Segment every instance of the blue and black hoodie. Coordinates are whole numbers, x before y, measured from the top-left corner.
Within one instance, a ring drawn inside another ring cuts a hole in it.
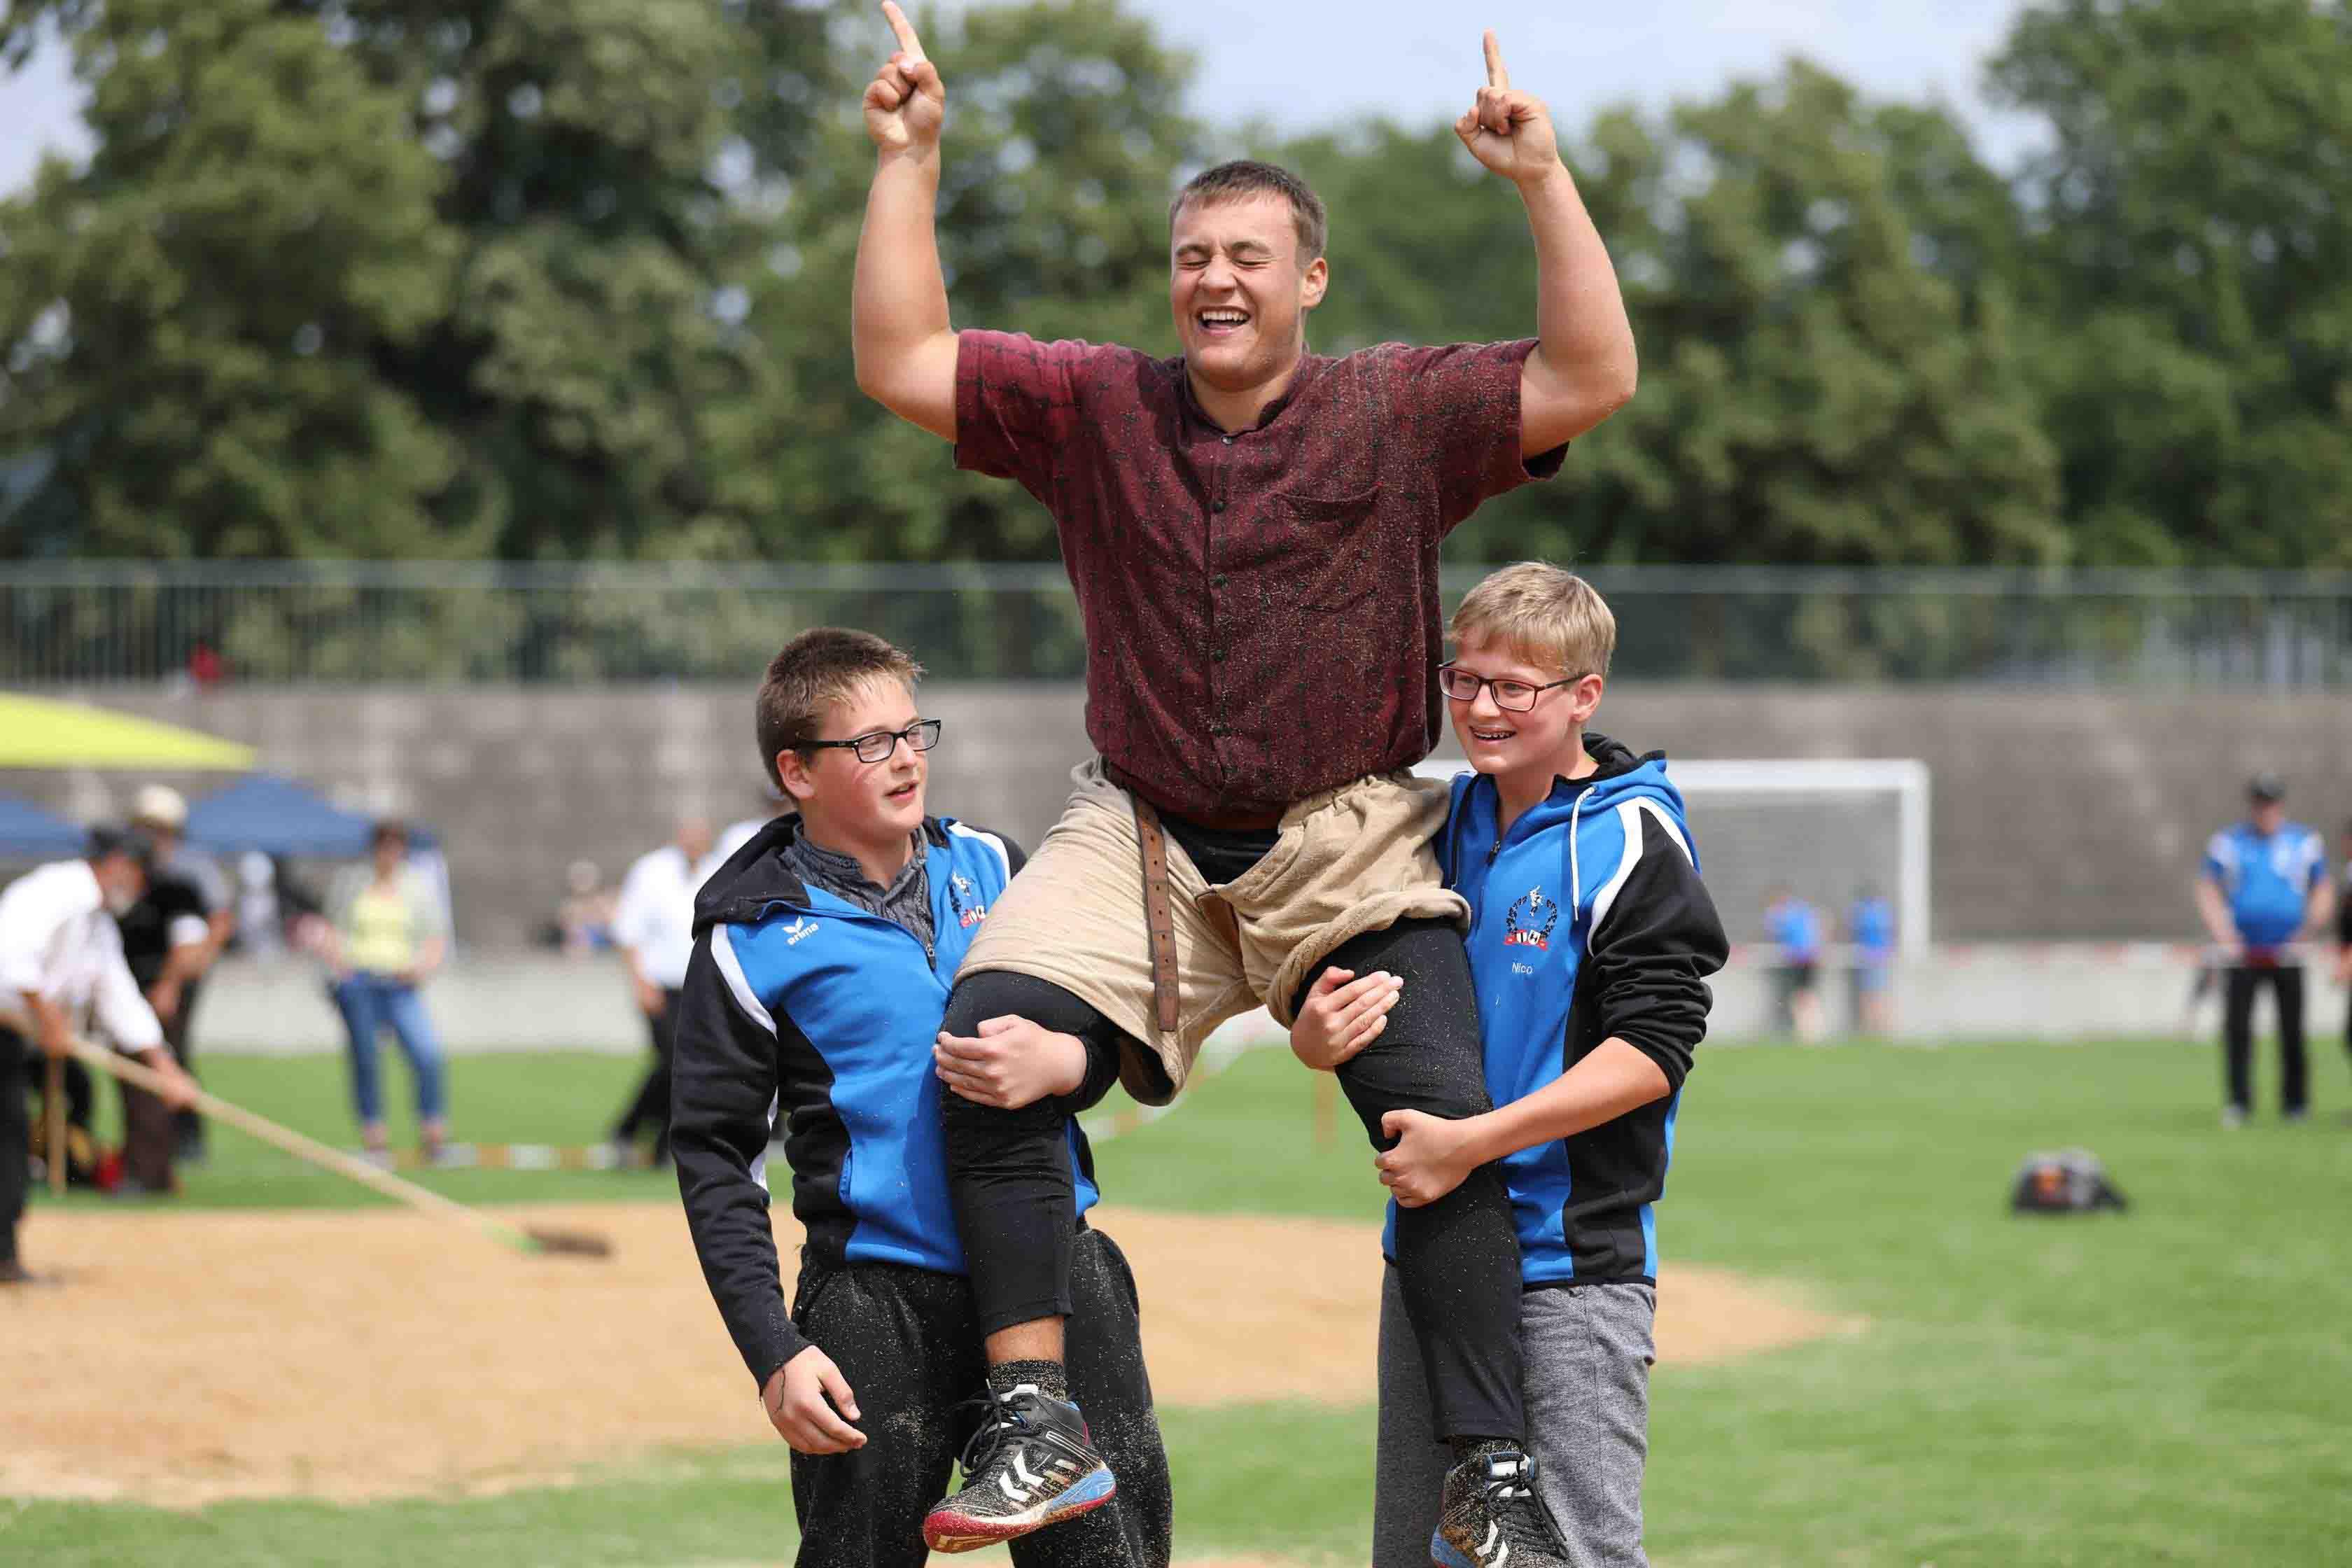
[[[1705,1030],[1710,997],[1705,979],[1727,962],[1727,937],[1700,875],[1680,795],[1668,779],[1662,752],[1636,758],[1625,746],[1589,732],[1584,742],[1600,771],[1581,780],[1557,779],[1549,797],[1500,831],[1498,790],[1491,779],[1470,772],[1457,776],[1439,855],[1447,883],[1466,897],[1473,913],[1468,945],[1482,1028],[1487,1090],[1498,1107],[1544,1089],[1611,1037],[1624,1040],[1657,1063],[1672,1089],[1666,1097],[1578,1135],[1518,1152],[1502,1162],[1521,1247],[1523,1280],[1529,1287],[1655,1280],[1657,1264],[1653,1206],[1664,1191],[1681,1089]]]
[[[935,937],[930,950],[910,931],[803,880],[779,854],[801,826],[791,816],[771,823],[708,879],[696,900],[694,949],[682,994],[675,1043],[671,1144],[692,1238],[712,1295],[757,1384],[806,1346],[787,1313],[769,1215],[766,1152],[780,1131],[793,1175],[793,1211],[807,1231],[806,1258],[830,1267],[884,1262],[961,1275],[966,1267],[950,1202],[932,1050],[956,970],[988,911],[1024,859],[1006,838],[947,818],[927,818],[922,830]],[[1096,1202],[1089,1152],[1073,1119],[1069,1134],[1078,1213]]]

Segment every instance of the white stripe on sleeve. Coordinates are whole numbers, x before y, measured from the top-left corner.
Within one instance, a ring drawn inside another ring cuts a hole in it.
[[[1013,874],[1008,849],[1002,838],[995,835],[972,829],[959,822],[948,824],[951,834],[978,840],[991,847],[1002,862],[1008,880]]]
[[[772,1037],[777,1033],[774,1019],[749,984],[734,949],[730,925],[719,924],[712,927],[709,937],[710,952],[735,1000],[748,1016]]]
[[[1644,812],[1656,820],[1688,859],[1695,860],[1684,833],[1657,802],[1643,795],[1621,803],[1615,809],[1626,841],[1619,863],[1607,883],[1596,893],[1589,931],[1598,932],[1641,856],[1644,837],[1641,818]]]

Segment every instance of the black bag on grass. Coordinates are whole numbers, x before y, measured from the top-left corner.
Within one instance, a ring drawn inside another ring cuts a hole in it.
[[[2127,1200],[2108,1180],[2099,1161],[2086,1150],[2074,1149],[2029,1156],[2018,1173],[2011,1200],[2013,1213],[2074,1213],[2127,1208]]]

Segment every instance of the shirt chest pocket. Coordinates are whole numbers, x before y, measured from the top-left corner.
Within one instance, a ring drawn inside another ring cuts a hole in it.
[[[1268,512],[1274,548],[1281,563],[1281,574],[1302,607],[1325,613],[1349,610],[1371,593],[1380,576],[1386,550],[1381,516],[1381,485],[1376,481],[1348,493],[1289,493],[1273,497]]]

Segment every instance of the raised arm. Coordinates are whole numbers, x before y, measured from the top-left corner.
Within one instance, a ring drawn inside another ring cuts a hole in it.
[[[857,254],[852,303],[856,374],[858,388],[900,416],[952,442],[956,437],[957,337],[950,323],[947,292],[935,235],[935,209],[940,179],[940,136],[944,116],[944,89],[937,68],[929,61],[908,20],[893,0],[881,6],[899,46],[867,87],[862,102],[866,127],[878,153]]]
[[[1632,397],[1638,375],[1634,341],[1610,257],[1559,155],[1549,111],[1538,99],[1512,89],[1492,30],[1483,37],[1488,81],[1454,129],[1479,163],[1515,183],[1526,205],[1536,245],[1538,270],[1538,348],[1524,363],[1521,388],[1521,449],[1523,459],[1546,452],[1595,426]]]

